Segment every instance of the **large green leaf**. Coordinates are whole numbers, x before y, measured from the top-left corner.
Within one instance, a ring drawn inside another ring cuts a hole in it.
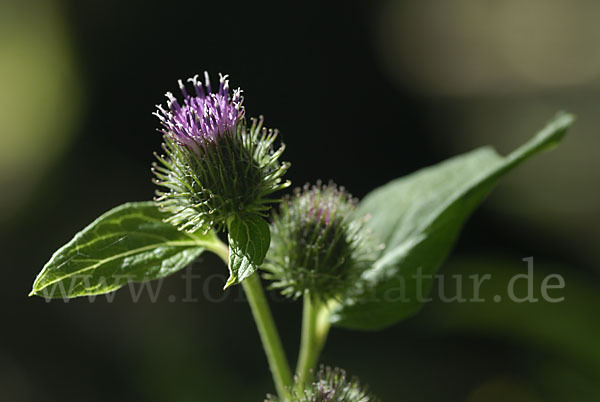
[[[225,286],[226,287],[239,283],[256,271],[262,263],[269,248],[270,244],[270,231],[268,223],[260,217],[256,215],[234,216],[228,226],[229,250],[229,264],[230,276]]]
[[[529,142],[505,157],[498,155],[492,148],[486,147],[450,159],[434,166],[423,169],[405,177],[397,179],[373,191],[365,197],[358,207],[358,216],[371,215],[367,227],[385,247],[373,267],[362,274],[360,290],[340,303],[333,311],[332,322],[336,325],[355,329],[376,330],[391,325],[416,313],[422,305],[432,283],[432,278],[426,276],[434,275],[450,251],[466,219],[491,191],[500,177],[533,155],[556,145],[562,138],[573,120],[571,115],[559,114]]]
[[[105,213],[80,232],[69,242],[55,253],[36,278],[31,295],[37,295],[49,298],[66,298],[107,293],[115,290],[129,282],[141,282],[167,276],[187,266],[207,248],[217,247],[218,238],[211,232],[205,235],[188,233],[179,231],[173,226],[163,222],[165,214],[159,211],[153,202],[135,202],[124,204]]]

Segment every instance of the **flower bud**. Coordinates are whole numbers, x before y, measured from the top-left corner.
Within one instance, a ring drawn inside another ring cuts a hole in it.
[[[291,397],[291,402],[376,402],[380,400],[370,394],[365,387],[361,387],[357,378],[348,379],[345,371],[339,368],[322,367],[321,368],[308,386],[302,390],[293,390]],[[276,402],[281,401],[276,397],[269,394],[264,402]]]
[[[197,75],[190,80],[196,94],[190,95],[180,80],[179,85],[184,97],[182,105],[171,93],[165,94],[168,100],[166,109],[158,105],[158,111],[154,113],[159,119],[162,126],[164,155],[156,155],[159,163],[154,163],[155,183],[165,189],[157,191],[155,200],[161,209],[171,213],[167,221],[177,226],[181,230],[192,232],[199,230],[206,232],[211,229],[220,230],[233,215],[254,214],[265,216],[273,199],[268,197],[271,193],[289,186],[289,182],[281,180],[290,164],[278,162],[285,146],[275,150],[273,146],[278,131],[263,129],[263,118],[253,119],[250,128],[246,124],[242,93],[239,88],[230,95],[227,76],[220,76],[219,89],[213,94],[207,72],[204,83],[200,82]]]
[[[272,241],[264,266],[266,279],[273,280],[272,288],[281,289],[282,294],[295,298],[310,292],[311,296],[325,300],[341,295],[352,286],[358,277],[372,262],[372,249],[362,229],[362,222],[353,220],[352,215],[356,205],[356,200],[342,188],[332,183],[326,186],[317,182],[316,186],[305,185],[303,189],[296,189],[293,195],[287,198],[281,203],[279,213],[274,214],[271,230]]]

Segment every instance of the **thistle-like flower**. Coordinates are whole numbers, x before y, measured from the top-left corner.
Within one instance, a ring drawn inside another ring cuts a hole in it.
[[[326,186],[319,183],[315,186],[305,185],[303,189],[297,188],[292,196],[285,199],[281,204],[279,213],[274,214],[273,223],[271,228],[272,238],[271,245],[263,267],[266,271],[265,278],[274,281],[271,287],[281,289],[282,294],[295,298],[302,296],[308,292],[314,297],[325,300],[341,295],[352,286],[357,278],[372,262],[374,249],[363,228],[362,221],[352,219],[352,214],[357,202],[343,187],[339,188],[332,183]]]
[[[161,209],[171,213],[167,221],[177,226],[181,230],[192,232],[199,230],[206,232],[211,229],[220,230],[232,216],[244,214],[256,214],[265,216],[271,202],[276,201],[268,195],[289,186],[289,182],[281,180],[290,164],[278,162],[285,146],[274,149],[273,145],[278,131],[263,129],[263,118],[253,119],[249,128],[246,124],[242,93],[239,88],[230,93],[227,77],[221,75],[218,90],[213,93],[207,72],[204,84],[196,76],[188,80],[194,88],[194,94],[190,95],[180,79],[179,86],[183,95],[183,103],[179,102],[171,93],[167,93],[167,108],[157,105],[158,110],[154,113],[159,119],[162,127],[164,155],[155,155],[160,163],[154,163],[153,170],[156,177],[155,182],[166,190],[157,190],[155,199]]]
[[[339,368],[322,367],[307,387],[301,391],[295,390],[292,393],[291,402],[375,402],[379,401],[376,397],[370,394],[365,387],[361,387],[357,378],[348,379],[345,371]],[[269,394],[264,402],[279,402],[278,398]]]

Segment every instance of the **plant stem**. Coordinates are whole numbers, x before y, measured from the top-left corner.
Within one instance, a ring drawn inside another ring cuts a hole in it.
[[[314,369],[324,345],[330,328],[329,317],[329,311],[326,305],[311,297],[310,293],[303,296],[303,315],[302,324],[301,343],[296,372],[297,378],[297,387],[301,388],[308,378],[310,371]]]
[[[247,278],[242,283],[252,311],[262,342],[279,397],[285,400],[290,400],[289,390],[292,385],[292,377],[288,362],[268,304],[259,277],[257,273]]]
[[[290,400],[290,390],[293,384],[292,377],[288,362],[272,315],[261,284],[258,274],[254,274],[241,282],[247,297],[262,343],[269,365],[278,395],[282,400],[286,401]],[[225,263],[228,264],[228,247],[219,241],[211,250],[218,254]]]

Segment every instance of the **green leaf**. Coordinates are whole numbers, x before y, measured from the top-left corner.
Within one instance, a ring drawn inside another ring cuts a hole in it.
[[[434,166],[423,169],[405,177],[397,179],[369,193],[359,205],[357,216],[371,215],[366,226],[385,247],[372,268],[364,272],[361,278],[361,289],[340,303],[333,312],[331,319],[335,325],[354,329],[375,330],[389,326],[416,313],[421,307],[432,284],[432,277],[450,251],[466,219],[491,191],[500,177],[530,157],[557,144],[562,138],[574,119],[572,115],[561,113],[531,140],[506,157],[499,156],[492,148],[486,147],[450,159]]]
[[[135,202],[121,205],[105,213],[80,232],[69,242],[55,253],[36,278],[31,295],[37,295],[49,298],[68,298],[107,293],[115,290],[129,282],[142,282],[167,276],[187,266],[207,248],[218,247],[218,239],[212,231],[205,235],[193,234],[179,231],[173,226],[162,221],[167,216],[158,210],[153,202]]]
[[[235,216],[228,225],[229,253],[229,262],[230,276],[224,288],[226,288],[234,284],[238,284],[257,270],[263,261],[270,245],[270,231],[268,223],[256,215],[247,215],[243,216]]]

